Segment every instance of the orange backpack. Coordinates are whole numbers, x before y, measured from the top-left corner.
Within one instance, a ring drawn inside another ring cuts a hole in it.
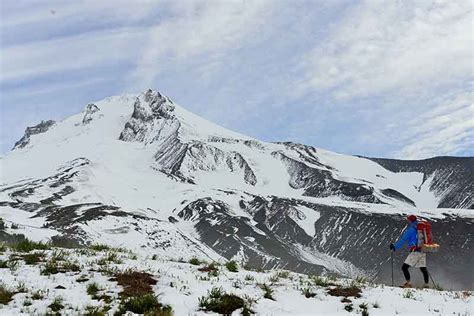
[[[419,219],[417,225],[417,241],[419,250],[421,248],[422,252],[428,252],[426,253],[437,252],[440,248],[439,244],[433,243],[433,241],[431,229],[431,224],[426,220]]]

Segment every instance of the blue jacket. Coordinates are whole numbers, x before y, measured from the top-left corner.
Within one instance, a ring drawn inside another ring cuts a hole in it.
[[[415,221],[409,224],[409,225],[402,235],[394,244],[395,250],[397,250],[401,247],[407,242],[408,242],[408,246],[411,251],[412,247],[416,247],[418,246],[417,239],[417,221]]]

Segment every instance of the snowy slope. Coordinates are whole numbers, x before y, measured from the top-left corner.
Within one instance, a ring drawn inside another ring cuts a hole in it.
[[[18,292],[7,305],[0,305],[0,314],[5,315],[26,315],[52,313],[50,305],[55,299],[61,298],[60,314],[75,315],[84,314],[94,308],[112,315],[119,309],[121,300],[120,293],[125,288],[110,277],[117,273],[134,271],[149,273],[156,282],[150,289],[150,293],[157,296],[160,302],[171,307],[175,315],[217,315],[217,313],[205,312],[199,303],[201,298],[208,296],[211,289],[220,289],[224,292],[241,297],[250,310],[259,315],[349,315],[348,310],[353,309],[351,314],[359,314],[365,309],[371,315],[474,315],[472,291],[440,291],[432,289],[403,289],[372,284],[362,280],[338,279],[323,277],[316,278],[311,276],[281,270],[255,272],[239,267],[237,272],[229,272],[225,266],[217,264],[218,272],[214,274],[198,271],[207,264],[192,265],[187,262],[175,260],[171,261],[153,257],[153,252],[146,256],[112,249],[104,252],[81,249],[57,249],[40,252],[42,260],[35,264],[25,264],[21,253],[6,252],[0,255],[0,261],[7,262],[15,257],[17,264],[12,268],[0,268],[1,285],[13,292]],[[52,262],[54,256],[59,264],[76,263],[82,270],[48,275],[44,273],[46,265]],[[354,286],[360,288],[360,297],[331,296],[330,289]],[[263,283],[272,290],[271,298],[264,297]],[[96,284],[98,289],[97,293],[87,292],[91,284]],[[231,315],[241,315],[242,308],[238,308]]]
[[[308,273],[329,271],[352,276],[362,273],[370,273],[381,261],[360,262],[357,252],[349,252],[335,241],[351,240],[356,243],[361,232],[353,231],[351,236],[340,233],[357,224],[363,230],[377,223],[377,232],[391,232],[377,241],[366,240],[362,252],[373,252],[375,247],[384,246],[399,232],[403,214],[408,212],[432,218],[439,223],[438,234],[441,241],[461,243],[466,254],[471,254],[474,191],[469,180],[472,176],[472,159],[454,158],[457,166],[430,163],[429,167],[395,168],[377,160],[338,154],[308,146],[291,143],[266,143],[228,130],[194,115],[158,92],[150,90],[138,95],[117,96],[88,104],[83,112],[58,122],[48,121],[28,129],[14,149],[0,158],[0,215],[7,223],[20,225],[17,229],[7,228],[6,234],[22,233],[33,239],[47,239],[62,236],[83,244],[96,241],[146,252],[152,249],[166,257],[195,255],[207,259],[231,258],[268,268],[282,267]],[[453,224],[460,225],[461,236],[449,232]],[[446,182],[438,175],[451,173]],[[335,222],[336,218],[347,218],[347,222]],[[469,266],[469,261],[462,261],[460,267]],[[442,259],[448,260],[450,249]]]

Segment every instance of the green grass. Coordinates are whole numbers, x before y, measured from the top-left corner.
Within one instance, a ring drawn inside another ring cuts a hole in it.
[[[81,312],[80,315],[89,316],[106,316],[108,311],[110,310],[110,306],[106,305],[102,307],[98,306],[87,306],[82,314]]]
[[[0,285],[0,304],[7,305],[12,299],[13,301],[13,296],[14,294],[15,296],[16,292],[9,290],[5,285],[1,284]]]
[[[199,265],[202,263],[196,258],[194,257],[190,259],[189,262],[190,264],[195,265]]]
[[[306,287],[301,289],[301,293],[307,298],[311,298],[316,296],[316,292],[315,294],[310,287]]]
[[[288,271],[281,271],[277,273],[277,276],[280,278],[288,279],[290,275],[290,272]]]
[[[238,264],[233,260],[230,261],[226,263],[226,268],[229,270],[227,271],[234,272],[238,272]]]
[[[248,315],[252,312],[249,307],[247,302],[239,296],[232,294],[228,294],[224,292],[222,288],[218,288],[214,287],[211,291],[208,291],[208,295],[199,298],[199,306],[201,310],[209,312],[213,312],[218,313],[224,315],[231,315],[235,310],[243,308],[242,315]]]
[[[99,285],[95,282],[88,284],[86,290],[88,295],[90,295],[94,298],[101,289],[100,289]]]
[[[328,281],[328,280],[323,277],[319,276],[312,276],[311,279],[312,281],[316,286],[325,287],[329,286],[332,283]]]
[[[270,286],[265,283],[261,285],[261,287],[264,293],[264,298],[272,300],[275,300],[273,296],[274,291],[273,290]]]
[[[55,297],[52,303],[49,305],[47,306],[54,312],[58,312],[64,308],[63,301],[64,300],[60,297]]]
[[[248,281],[253,281],[256,279],[251,275],[247,274],[245,277],[245,280]]]
[[[40,253],[37,252],[33,253],[29,253],[23,256],[23,259],[27,265],[34,265],[40,262],[44,257],[44,253]]]
[[[43,291],[39,290],[36,291],[31,294],[31,298],[34,300],[42,300],[44,298],[44,294]]]
[[[70,261],[66,261],[62,262],[54,260],[48,260],[44,265],[40,272],[40,274],[44,275],[48,275],[60,273],[71,272],[77,272],[81,271],[81,268],[77,262]]]
[[[10,247],[13,251],[24,252],[29,252],[36,249],[41,250],[46,250],[51,248],[48,244],[40,242],[36,242],[26,239],[24,239],[10,246]]]
[[[146,294],[146,295],[134,297],[125,298],[121,301],[116,315],[122,315],[129,311],[138,314],[150,315],[169,316],[173,315],[172,309],[170,306],[159,303],[158,298],[154,295],[150,294]]]
[[[103,251],[110,250],[111,248],[110,246],[103,244],[92,244],[89,248],[96,251]]]

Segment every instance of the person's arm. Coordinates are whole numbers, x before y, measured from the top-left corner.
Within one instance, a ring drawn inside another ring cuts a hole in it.
[[[407,241],[410,233],[411,227],[409,227],[409,228],[405,230],[401,236],[394,244],[394,250],[397,250],[404,245]]]

